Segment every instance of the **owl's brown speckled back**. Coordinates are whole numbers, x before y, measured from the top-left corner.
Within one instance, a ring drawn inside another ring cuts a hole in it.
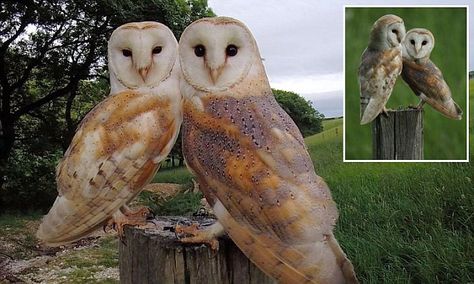
[[[235,19],[233,25],[227,22],[226,26],[212,23],[220,21],[211,18],[194,23],[184,32],[180,42],[181,63],[183,70],[192,70],[180,88],[184,97],[183,150],[189,168],[196,174],[203,191],[223,227],[240,249],[262,270],[282,283],[357,283],[352,265],[336,241],[332,232],[338,215],[336,205],[332,199],[329,189],[323,179],[315,174],[314,167],[297,126],[278,104],[272,94],[255,42],[247,28]],[[201,56],[202,50],[193,50],[195,40],[205,43],[203,47],[208,54],[221,54],[222,58]],[[221,80],[219,74],[234,74]],[[207,29],[207,33],[200,33],[200,27]],[[238,48],[229,53],[230,47]],[[213,72],[220,72],[215,79]],[[203,68],[196,68],[201,63]],[[195,38],[197,34],[203,38]]]

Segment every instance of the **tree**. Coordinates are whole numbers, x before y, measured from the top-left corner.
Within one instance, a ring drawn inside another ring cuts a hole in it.
[[[304,137],[309,136],[323,131],[322,122],[324,115],[320,113],[315,109],[313,107],[311,102],[304,99],[304,98],[293,92],[286,91],[275,89],[271,89],[277,101],[280,105],[289,115],[294,121],[303,135]]]
[[[24,157],[48,155],[57,157],[57,149],[63,150],[68,146],[78,123],[86,112],[108,94],[107,53],[107,40],[114,29],[125,22],[151,20],[161,22],[170,27],[177,38],[188,24],[201,17],[213,15],[205,0],[98,0],[71,1],[65,0],[27,0],[23,1],[0,1],[0,190],[6,180],[9,184],[13,181],[5,176],[7,172],[12,176],[22,176],[11,174],[19,155]],[[16,156],[11,159],[12,152]]]

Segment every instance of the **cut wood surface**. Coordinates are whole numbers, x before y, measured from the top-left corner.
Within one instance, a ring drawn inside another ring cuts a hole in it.
[[[388,111],[387,115],[381,114],[376,118],[372,124],[373,146],[373,158],[377,160],[423,160],[423,110],[415,109],[407,109],[405,110]]]
[[[277,283],[262,272],[250,261],[246,257],[227,236],[221,237],[219,241],[219,250],[214,252],[205,244],[184,244],[180,242],[174,232],[176,224],[184,224],[199,223],[202,228],[211,225],[216,219],[201,217],[170,217],[156,217],[146,228],[126,227],[123,241],[119,244],[120,278],[120,283],[207,283],[212,284],[233,283],[237,284],[256,283]]]

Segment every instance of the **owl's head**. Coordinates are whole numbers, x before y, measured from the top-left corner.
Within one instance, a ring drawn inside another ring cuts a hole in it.
[[[421,28],[415,28],[408,31],[405,38],[403,42],[403,56],[407,58],[414,59],[420,59],[429,58],[430,55],[433,49],[435,44],[435,40],[433,34],[429,30]]]
[[[108,51],[109,69],[112,88],[117,87],[133,89],[141,87],[152,87],[157,85],[170,74],[177,57],[177,42],[172,32],[165,25],[155,22],[133,22],[122,25],[113,32],[108,43]]]
[[[261,61],[258,49],[255,41],[249,29],[241,22],[235,19],[226,17],[216,17],[197,20],[186,28],[181,37],[179,43],[179,49],[180,63],[184,78],[188,83],[196,89],[203,91],[222,91],[238,83],[246,77],[253,63],[257,61]]]
[[[405,28],[403,20],[399,17],[395,15],[388,14],[381,17],[375,22],[373,26],[371,31],[370,38],[369,47],[373,48],[377,50],[384,50],[399,46],[404,38],[405,36]]]

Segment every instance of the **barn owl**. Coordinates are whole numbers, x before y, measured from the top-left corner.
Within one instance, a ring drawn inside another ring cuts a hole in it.
[[[177,226],[176,231],[186,236],[182,242],[209,242],[215,246],[215,238],[225,230],[245,255],[267,274],[283,283],[340,283],[357,281],[352,266],[333,235],[333,230],[338,214],[336,206],[328,187],[321,177],[316,175],[302,136],[295,124],[277,103],[272,93],[256,43],[249,29],[240,21],[225,17],[199,19],[186,28],[181,37],[179,45],[179,55],[183,79],[180,84],[183,97],[183,149],[188,167],[197,176],[200,187],[218,219],[217,223],[204,230],[197,230],[195,226],[183,227]]]
[[[369,123],[377,117],[382,112],[386,113],[387,110],[385,106],[391,94],[397,78],[400,74],[402,69],[402,60],[401,43],[405,35],[405,29],[403,20],[397,16],[393,15],[384,15],[375,22],[370,33],[369,43],[362,55],[361,62],[359,68],[360,102],[361,125]]]
[[[417,108],[422,108],[425,102],[444,115],[449,118],[458,120],[462,119],[462,110],[452,98],[450,89],[443,77],[442,73],[436,65],[429,58],[435,44],[435,40],[433,35],[429,30],[417,28],[408,31],[402,45],[403,47],[403,64],[402,77],[404,80],[421,100]]]
[[[139,22],[122,25],[113,32],[108,44],[108,53],[111,88],[110,95],[90,111],[81,122],[71,143],[57,167],[56,177],[59,194],[49,212],[44,218],[36,236],[47,245],[54,246],[72,242],[85,236],[107,223],[116,225],[120,236],[124,224],[143,224],[148,210],[144,208],[133,211],[126,206],[142,189],[150,180],[159,168],[160,162],[170,151],[177,137],[182,120],[182,100],[179,90],[179,67],[177,42],[171,31],[164,25],[154,22]]]

